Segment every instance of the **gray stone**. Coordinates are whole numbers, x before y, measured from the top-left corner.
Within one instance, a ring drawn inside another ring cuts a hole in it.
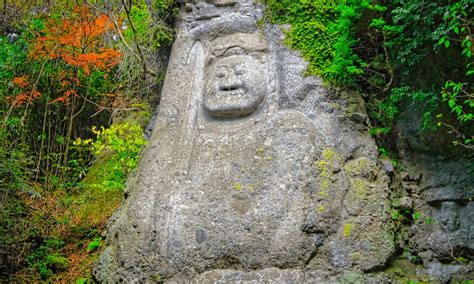
[[[386,160],[382,160],[382,167],[385,173],[391,175],[393,174],[395,170],[394,168],[391,160],[385,159]]]
[[[248,0],[235,1],[189,1],[183,7],[163,89],[161,102],[150,142],[135,174],[129,180],[127,186],[128,197],[110,221],[107,236],[107,247],[94,271],[97,280],[104,282],[147,282],[157,278],[173,282],[188,282],[271,281],[295,283],[334,280],[347,269],[360,272],[383,266],[394,250],[386,202],[388,195],[387,176],[377,165],[377,148],[369,136],[356,130],[357,126],[344,115],[345,109],[327,95],[320,79],[302,75],[307,63],[281,44],[283,32],[271,24],[259,30],[256,24],[263,14],[260,5]],[[334,112],[316,111],[324,104],[333,104]]]
[[[427,270],[428,276],[429,274],[433,281],[434,280],[440,280],[444,283],[448,283],[451,280],[452,276],[458,273],[462,270],[462,266],[460,265],[445,265],[437,262],[433,262],[428,265]]]
[[[421,111],[415,108],[410,108],[404,112],[396,127],[400,137],[397,141],[397,147],[401,155],[401,159],[407,170],[402,177],[405,182],[405,187],[410,189],[414,203],[414,212],[420,212],[425,216],[415,226],[409,238],[412,247],[423,259],[423,263],[428,263],[435,259],[455,261],[453,255],[472,255],[474,251],[474,226],[472,221],[474,217],[474,177],[470,165],[474,157],[474,152],[463,151],[462,147],[456,148],[452,146],[452,136],[447,129],[440,129],[438,133],[422,130]]]
[[[239,1],[235,0],[214,0],[215,5],[220,6],[232,5],[237,3]]]

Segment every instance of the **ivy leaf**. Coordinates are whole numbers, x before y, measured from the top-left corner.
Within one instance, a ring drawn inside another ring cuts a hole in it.
[[[391,218],[394,220],[398,220],[400,216],[399,211],[397,210],[392,210],[391,213]]]
[[[419,219],[421,217],[421,213],[419,212],[415,212],[412,216],[415,221]]]
[[[446,36],[445,36],[441,38],[440,38],[438,42],[438,45],[442,45],[446,40]]]
[[[455,104],[456,104],[454,100],[449,100],[448,103],[449,106],[452,110],[454,108]]]

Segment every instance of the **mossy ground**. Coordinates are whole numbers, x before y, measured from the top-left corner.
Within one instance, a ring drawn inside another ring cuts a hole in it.
[[[90,249],[90,244],[101,238],[101,233],[105,230],[108,219],[122,202],[123,189],[111,190],[103,190],[90,185],[105,177],[98,174],[103,173],[104,165],[108,160],[99,158],[94,165],[80,188],[75,188],[69,191],[59,189],[42,191],[42,198],[34,199],[23,195],[22,200],[28,212],[27,218],[22,221],[28,225],[19,231],[23,239],[31,241],[31,246],[22,261],[26,261],[24,268],[18,271],[11,280],[32,283],[42,281],[58,283],[68,283],[90,278],[93,265],[100,252],[100,248]],[[58,256],[65,259],[63,265],[52,262],[50,256]],[[60,245],[49,245],[52,240]]]
[[[10,257],[9,262],[17,262],[16,266],[17,270],[13,275],[7,275],[5,280],[9,282],[32,283],[44,282],[65,283],[87,283],[90,279],[93,266],[101,251],[102,245],[102,237],[109,219],[122,201],[127,174],[118,162],[123,153],[105,146],[105,150],[98,154],[82,180],[73,184],[65,182],[56,184],[53,188],[43,188],[39,182],[35,189],[40,195],[39,199],[26,194],[18,195],[15,208],[10,208],[8,212],[14,211],[18,213],[8,215],[14,227],[2,223],[2,228],[8,228],[7,234],[10,248],[16,247],[18,251],[17,256],[12,249],[8,254]],[[139,112],[126,116],[119,124],[115,124],[117,129],[117,135],[111,135],[116,143],[123,143],[124,149],[131,150],[126,153],[137,159],[144,141],[142,129],[150,116],[148,112]],[[135,131],[129,132],[121,130],[128,130],[131,124],[138,126]],[[127,171],[134,169],[128,166]]]

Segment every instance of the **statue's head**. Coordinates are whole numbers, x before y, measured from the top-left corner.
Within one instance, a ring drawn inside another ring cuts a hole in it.
[[[267,94],[267,80],[266,69],[264,63],[265,59],[264,51],[267,47],[266,43],[258,34],[234,34],[218,39],[211,43],[211,51],[207,64],[205,86],[203,100],[203,106],[209,115],[216,117],[240,117],[247,116],[255,112],[263,103]]]

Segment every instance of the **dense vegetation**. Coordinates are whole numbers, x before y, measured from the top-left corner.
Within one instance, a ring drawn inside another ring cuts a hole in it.
[[[5,1],[1,4],[0,42],[0,281],[36,282],[41,281],[85,282],[90,276],[90,269],[101,245],[102,233],[109,217],[121,202],[127,174],[135,167],[144,142],[143,130],[151,114],[150,105],[156,103],[158,90],[164,73],[164,62],[155,54],[164,52],[172,41],[171,23],[173,16],[174,1],[167,0],[145,1],[90,1],[77,4],[71,1],[26,1]]]
[[[423,116],[423,127],[428,131],[445,130],[454,144],[470,149],[473,149],[474,67],[474,1],[470,0],[417,1],[405,0],[386,1],[358,0],[337,1],[333,0],[264,0],[268,7],[267,18],[275,23],[290,23],[293,27],[287,31],[287,44],[301,51],[309,62],[308,73],[320,75],[329,82],[341,86],[360,90],[368,104],[372,126],[371,133],[382,141],[393,135],[393,126],[399,119],[405,109],[416,107]]]

